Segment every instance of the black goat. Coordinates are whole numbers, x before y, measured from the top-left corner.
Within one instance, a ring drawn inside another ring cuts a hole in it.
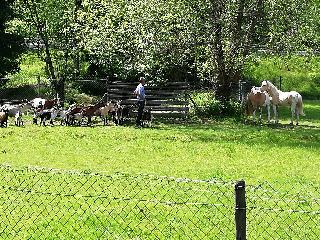
[[[151,111],[152,109],[150,108],[146,110],[144,110],[142,117],[142,122],[143,126],[144,126],[148,125],[146,126],[151,127],[153,116]]]
[[[132,117],[133,113],[133,108],[134,107],[130,106],[123,105],[118,108],[118,121],[119,125],[123,125],[125,120],[126,120]]]

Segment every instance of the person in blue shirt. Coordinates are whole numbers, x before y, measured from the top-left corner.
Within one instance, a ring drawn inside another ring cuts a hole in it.
[[[136,95],[137,99],[138,113],[137,112],[136,125],[137,127],[141,127],[142,125],[141,119],[142,119],[143,112],[145,105],[145,91],[144,87],[145,83],[145,79],[144,77],[140,77],[139,81],[140,83],[135,90],[134,93]]]

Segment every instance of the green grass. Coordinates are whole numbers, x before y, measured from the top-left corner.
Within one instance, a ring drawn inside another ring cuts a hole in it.
[[[48,81],[45,76],[45,62],[40,60],[36,53],[32,52],[28,52],[22,56],[20,67],[20,71],[14,74],[10,74],[8,77],[10,80],[8,84],[7,83],[7,87],[14,87],[32,84],[38,84],[38,80],[39,76],[42,84],[43,83],[48,82]]]
[[[153,129],[138,129],[123,127],[67,128],[61,127],[45,128],[34,126],[29,126],[19,129],[11,127],[0,130],[6,134],[2,138],[0,158],[2,163],[18,166],[32,165],[66,169],[88,169],[96,171],[140,173],[149,173],[160,175],[206,179],[214,177],[219,177],[227,179],[240,179],[244,178],[249,180],[300,177],[319,180],[319,173],[311,171],[320,167],[318,151],[320,146],[318,128],[311,128],[299,127],[294,129],[247,126],[239,124],[223,123],[213,123],[206,125],[189,125],[185,126],[159,125]]]
[[[1,162],[15,166],[24,166],[28,165],[67,169],[103,171],[110,173],[116,172],[145,173],[160,175],[206,179],[214,177],[220,177],[226,179],[246,179],[250,180],[265,179],[284,179],[298,177],[319,180],[319,173],[312,170],[319,169],[320,164],[318,151],[320,147],[319,118],[320,106],[310,102],[304,106],[307,116],[301,119],[301,126],[292,128],[284,124],[289,123],[289,119],[279,119],[284,125],[278,127],[265,125],[261,127],[228,121],[213,122],[202,124],[156,124],[153,128],[137,129],[130,127],[109,126],[85,127],[41,127],[28,124],[20,129],[12,125],[7,128],[0,129],[1,139],[0,156]],[[290,109],[284,109],[289,113]]]
[[[301,126],[289,127],[289,109],[281,109],[280,125],[247,125],[230,120],[199,123],[166,124],[158,122],[152,128],[138,129],[128,126],[63,127],[59,126],[49,127],[34,126],[29,123],[20,128],[11,125],[7,128],[0,129],[0,159],[2,164],[10,164],[14,168],[28,166],[37,166],[84,172],[100,172],[113,175],[118,171],[129,175],[116,175],[112,178],[81,174],[49,174],[45,173],[2,171],[0,180],[3,190],[0,194],[0,205],[6,216],[2,222],[1,229],[5,229],[0,237],[15,239],[77,239],[103,236],[107,239],[135,239],[144,238],[177,239],[185,234],[201,239],[207,238],[209,233],[217,239],[222,236],[228,239],[234,239],[233,212],[233,185],[186,183],[175,178],[238,180],[245,179],[248,186],[248,233],[250,238],[265,239],[272,238],[291,239],[288,234],[308,237],[313,235],[310,229],[319,235],[319,215],[299,214],[288,214],[291,209],[317,211],[319,195],[320,143],[320,104],[316,101],[305,102],[305,117],[301,118]],[[212,204],[223,203],[224,207],[190,205],[168,204],[168,202],[199,202]],[[174,176],[175,179],[152,177],[135,176],[139,173],[152,174],[156,176]],[[12,228],[5,228],[17,222],[14,229],[21,229],[13,234]],[[265,210],[269,208],[286,210],[281,212]],[[298,228],[306,229],[299,233],[295,232]],[[104,196],[95,198],[95,194]],[[115,198],[123,199],[118,202]]]
[[[281,78],[281,86],[283,91],[289,91],[294,90],[299,92],[304,98],[313,99],[319,99],[320,94],[320,77],[319,73],[320,65],[320,58],[316,56],[257,56],[247,62],[244,71],[245,78],[251,79],[259,86],[263,80],[271,80],[278,88],[280,84],[280,76]]]

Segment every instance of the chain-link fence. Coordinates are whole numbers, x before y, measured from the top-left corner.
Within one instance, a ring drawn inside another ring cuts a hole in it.
[[[74,101],[77,95],[86,95],[98,98],[108,91],[107,90],[108,83],[106,79],[86,80],[76,80],[64,83],[63,94],[61,92],[57,92],[52,83],[48,79],[44,80],[38,79],[37,83],[33,84],[25,84],[17,86],[11,86],[6,85],[7,79],[0,79],[0,104],[7,102],[13,102],[13,103],[25,100],[31,100],[38,97],[49,99],[53,99],[59,95],[60,99],[62,97],[67,101]]]
[[[220,180],[194,180],[182,178],[161,177],[148,175],[132,175],[120,173],[109,175],[99,173],[53,170],[55,169],[33,168],[16,169],[6,166],[0,166],[0,239],[7,239],[232,239],[236,239],[235,212],[236,212],[234,182],[228,182]],[[247,239],[319,239],[320,235],[319,222],[319,185],[308,183],[294,183],[291,188],[286,184],[281,184],[283,192],[266,182],[253,186],[247,184],[246,189],[246,210]]]
[[[11,101],[17,101],[26,99],[30,100],[37,97],[48,98],[53,98],[57,96],[57,93],[54,88],[52,83],[47,79],[40,79],[38,76],[34,84],[25,84],[17,86],[9,86],[5,84],[10,80],[5,78],[0,78],[0,102]],[[80,80],[76,80],[68,81],[64,83],[64,95],[67,99],[65,100],[70,101],[74,94],[86,94],[90,96],[100,97],[110,90],[110,87],[114,88],[115,84],[111,80],[105,79],[84,79]],[[230,83],[231,87],[232,97],[236,100],[241,101],[250,90],[253,84],[244,81],[240,81],[239,83],[234,82]],[[184,90],[199,90],[199,86],[192,86],[184,82],[180,82],[184,85],[189,87]],[[122,86],[124,88],[120,91],[117,92],[122,95],[124,90],[129,93],[132,93],[134,89],[127,89],[122,85],[128,82],[124,82],[123,84],[119,84],[121,89]],[[215,88],[212,86],[208,86],[203,89],[210,91]],[[175,89],[176,91],[179,89]]]
[[[116,174],[111,176],[84,172],[63,172],[55,170],[26,168],[18,170],[7,167],[1,167],[0,180],[1,184],[0,197],[0,238],[5,239],[207,239],[234,239],[233,217],[234,213],[232,183],[214,180],[210,181],[202,181],[178,178],[158,177],[147,175],[138,175]]]
[[[246,188],[247,212],[247,233],[248,239],[301,239],[303,240],[320,239],[320,183],[298,179],[291,182],[273,182],[272,184],[268,182],[263,182],[255,186],[248,185]]]

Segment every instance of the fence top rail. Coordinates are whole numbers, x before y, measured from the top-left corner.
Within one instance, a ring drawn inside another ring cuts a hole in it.
[[[207,180],[199,179],[182,178],[170,176],[161,176],[150,174],[142,173],[138,173],[134,174],[122,172],[117,172],[110,174],[106,172],[96,172],[89,170],[82,170],[84,171],[76,170],[67,170],[52,168],[41,167],[35,166],[30,166],[15,168],[10,165],[0,164],[0,172],[11,172],[23,174],[31,173],[40,174],[64,175],[86,176],[112,178],[131,178],[135,179],[141,178],[153,180],[167,181],[171,182],[182,183],[199,183],[219,185],[234,185],[235,181],[228,181],[216,178],[208,179]]]

